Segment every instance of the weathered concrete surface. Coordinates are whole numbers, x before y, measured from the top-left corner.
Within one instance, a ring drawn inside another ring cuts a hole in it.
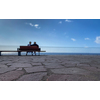
[[[50,55],[32,56],[12,56],[6,55],[8,56],[0,56],[0,81],[100,81],[100,56],[98,55]]]

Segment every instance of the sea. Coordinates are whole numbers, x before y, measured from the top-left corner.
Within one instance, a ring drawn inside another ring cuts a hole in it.
[[[47,51],[45,52],[41,52],[40,55],[100,55],[100,47],[58,47],[44,46],[39,47],[41,48],[41,51]],[[13,51],[18,50],[16,49],[20,47],[18,45],[14,46],[9,45],[11,46],[6,45],[4,46],[0,45],[0,50],[15,50]],[[1,55],[18,55],[18,53],[16,52],[2,52]],[[26,52],[21,52],[21,55],[26,55]],[[32,54],[27,54],[30,55]]]
[[[43,53],[40,53],[40,55],[100,55],[100,53],[56,53],[47,52]],[[14,52],[11,53],[7,52],[9,53],[5,52],[4,54],[3,51],[1,55],[18,55],[18,53],[12,53]],[[22,52],[21,55],[26,55],[26,53],[24,52]],[[28,53],[28,55],[31,55],[31,53]],[[37,54],[38,56],[38,53]]]

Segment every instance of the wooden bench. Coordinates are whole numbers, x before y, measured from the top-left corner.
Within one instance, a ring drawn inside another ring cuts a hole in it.
[[[39,54],[40,56],[40,52],[47,52],[45,51],[41,51],[41,49],[41,48],[36,47],[38,46],[20,46],[20,48],[17,48],[17,51],[13,50],[4,50],[0,51],[0,55],[1,57],[1,52],[18,52],[18,56],[21,56],[21,52],[34,52],[34,51],[39,53],[38,56]]]

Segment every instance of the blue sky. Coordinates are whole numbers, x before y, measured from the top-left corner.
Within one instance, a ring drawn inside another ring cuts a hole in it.
[[[27,45],[29,41],[35,42],[33,41],[36,41],[40,46],[44,46],[61,47],[96,47],[100,47],[100,19],[0,19],[0,45]]]

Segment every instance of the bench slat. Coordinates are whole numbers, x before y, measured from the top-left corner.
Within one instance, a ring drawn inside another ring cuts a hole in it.
[[[40,50],[40,48],[36,46],[20,46],[19,50]]]

